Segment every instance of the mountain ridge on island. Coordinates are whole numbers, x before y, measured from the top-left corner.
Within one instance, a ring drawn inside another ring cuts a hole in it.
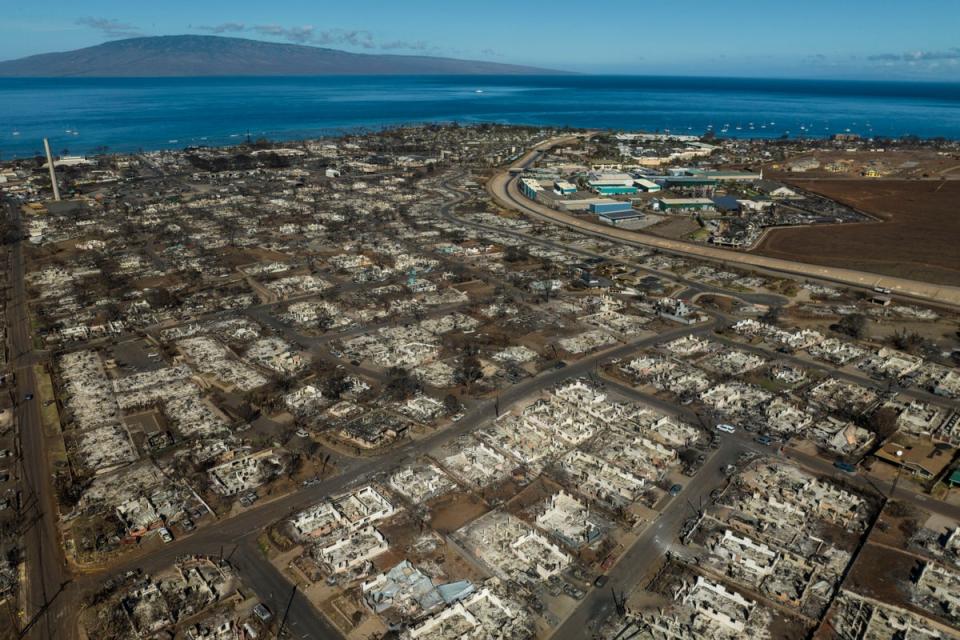
[[[206,35],[174,35],[141,37],[109,41],[102,44],[71,51],[41,54],[0,62],[0,77],[170,77],[380,75],[555,75],[569,72],[520,65],[420,55],[366,54],[305,45],[278,43],[242,38]]]

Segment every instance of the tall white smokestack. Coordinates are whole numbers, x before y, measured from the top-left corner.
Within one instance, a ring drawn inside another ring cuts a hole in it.
[[[44,138],[43,140],[49,171],[54,197],[54,201],[60,201],[60,198],[58,186],[55,174],[54,163],[51,153],[49,143],[47,138]]]

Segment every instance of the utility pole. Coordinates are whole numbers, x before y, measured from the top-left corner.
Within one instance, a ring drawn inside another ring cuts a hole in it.
[[[294,584],[287,604],[277,632],[277,639],[279,640],[286,622],[292,603],[297,591],[297,586],[298,585]]]
[[[897,457],[897,461],[898,465],[897,473],[892,484],[890,494],[888,500],[893,500],[894,496],[903,466],[902,462],[903,450],[898,450],[894,453]]]
[[[622,618],[626,613],[626,593],[624,592],[622,596],[618,596],[617,592],[613,586],[611,586],[611,592],[614,602],[616,611],[618,616]]]
[[[60,201],[60,196],[54,168],[54,162],[52,156],[48,139],[44,137],[43,141],[51,183],[55,201]]]

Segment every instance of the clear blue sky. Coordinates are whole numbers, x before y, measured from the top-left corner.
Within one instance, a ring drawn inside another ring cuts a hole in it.
[[[33,2],[8,0],[0,13],[0,60],[46,52],[68,50],[132,35],[210,33],[326,46],[360,52],[438,55],[537,65],[591,73],[610,73],[934,80],[960,81],[960,0],[694,0],[664,2],[541,0],[351,0],[347,1],[297,0],[250,1],[244,0],[122,0],[44,0]]]

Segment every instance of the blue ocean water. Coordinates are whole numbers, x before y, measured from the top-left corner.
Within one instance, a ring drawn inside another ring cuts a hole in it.
[[[246,136],[293,139],[351,130],[422,122],[501,123],[700,133],[710,129],[731,137],[821,136],[848,131],[868,135],[960,138],[960,84],[609,76],[520,76],[326,77],[111,79],[0,79],[0,159],[36,154],[47,136],[56,152],[87,153],[97,150],[122,151],[180,148],[189,145],[217,145],[241,142]]]

